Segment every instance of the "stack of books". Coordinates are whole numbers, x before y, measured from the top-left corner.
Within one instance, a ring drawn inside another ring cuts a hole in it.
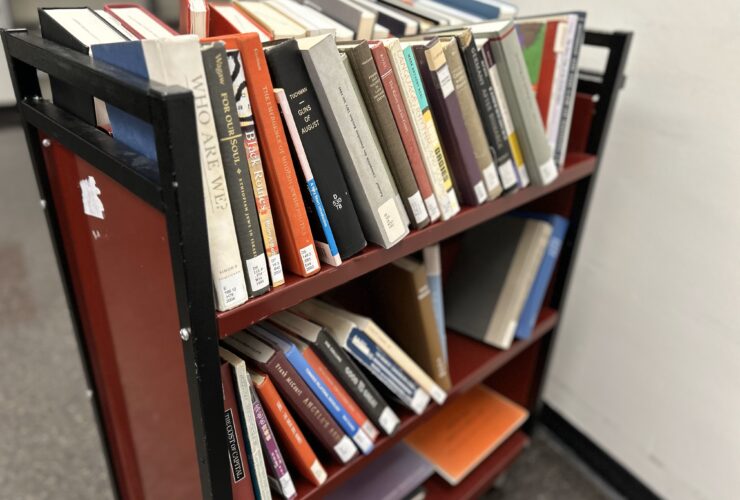
[[[83,8],[40,8],[42,36],[127,72],[131,77],[192,90],[216,309],[228,311],[285,283],[287,272],[304,278],[320,272],[321,266],[338,266],[371,244],[389,249],[411,232],[454,217],[463,205],[477,206],[527,186],[551,184],[563,166],[577,78],[576,63],[583,36],[583,14],[573,13],[518,20],[483,21],[513,15],[515,10],[503,2],[488,0],[465,1],[332,0],[213,3],[193,0],[183,2],[181,30],[191,34],[179,35],[144,8],[130,4],[111,4],[99,11]],[[158,147],[150,126],[114,107],[94,100],[61,82],[51,80],[54,103],[90,123],[107,128],[115,138],[143,156],[156,160]]]

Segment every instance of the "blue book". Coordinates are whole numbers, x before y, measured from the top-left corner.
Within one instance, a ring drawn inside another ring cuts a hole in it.
[[[535,326],[553,273],[555,268],[569,224],[568,220],[558,215],[532,212],[518,212],[514,214],[520,217],[540,220],[551,223],[553,230],[541,263],[534,280],[527,299],[522,310],[515,333],[515,339],[526,339],[530,337]]]
[[[447,341],[445,321],[443,292],[441,270],[441,257],[439,244],[423,248],[423,259],[426,270],[428,284],[431,294],[432,302],[443,356],[445,361],[449,362],[447,347]]]
[[[257,337],[283,352],[288,361],[298,373],[339,425],[352,439],[361,451],[365,454],[371,453],[374,445],[365,432],[347,412],[305,359],[299,350],[290,340],[289,336],[270,323],[263,322],[250,328],[250,332],[254,333]]]
[[[112,130],[113,137],[138,153],[156,162],[156,149],[154,132],[151,125],[109,104],[106,104]],[[93,58],[111,65],[147,80],[149,79],[144,53],[140,41],[123,42],[95,45],[91,47]]]
[[[501,10],[499,6],[484,2],[480,2],[476,0],[437,0],[438,2],[485,19],[491,20],[498,19],[501,14]]]

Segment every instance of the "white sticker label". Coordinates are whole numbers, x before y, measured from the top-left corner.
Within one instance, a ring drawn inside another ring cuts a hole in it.
[[[445,391],[441,387],[434,385],[431,389],[430,393],[432,398],[437,404],[441,405],[446,401],[447,395]]]
[[[95,179],[93,176],[89,176],[85,179],[81,179],[79,183],[82,195],[83,209],[84,213],[89,216],[95,217],[100,219],[104,219],[104,207],[100,198],[101,190],[97,187]]]
[[[296,495],[296,491],[295,486],[288,472],[279,478],[280,488],[282,495],[286,498],[291,498]]]
[[[523,164],[519,167],[518,168],[521,185],[523,187],[527,187],[530,183],[530,178],[525,166]]]
[[[430,400],[430,396],[426,392],[419,388],[415,392],[408,406],[417,414],[421,414],[427,406]]]
[[[351,459],[357,454],[357,449],[351,439],[345,435],[340,440],[334,447],[334,450],[340,459],[342,463],[347,463]]]
[[[266,258],[264,253],[250,259],[246,260],[246,266],[251,289],[255,291],[261,290],[269,286],[269,277]]]
[[[218,280],[217,287],[220,291],[220,296],[219,301],[223,306],[221,310],[226,310],[246,302],[247,298],[246,288],[242,273],[241,271],[230,276]]]
[[[482,180],[474,185],[474,192],[478,203],[483,203],[487,198],[487,194],[486,189]]]
[[[447,193],[447,197],[449,202],[449,207],[451,215],[455,215],[460,211],[460,207],[458,199],[454,189],[450,189]]]
[[[437,77],[445,100],[455,89],[449,69],[447,64],[444,64],[437,72]]]
[[[550,183],[555,180],[558,175],[558,170],[552,158],[549,158],[544,164],[539,167],[540,175],[542,179],[542,183],[546,185]]]
[[[379,423],[384,432],[389,435],[393,433],[400,422],[399,418],[396,414],[390,407],[386,406],[379,416]]]
[[[305,273],[311,273],[319,268],[318,260],[315,249],[313,243],[299,250],[300,255],[303,265]]]
[[[510,159],[505,163],[499,166],[498,170],[502,185],[504,189],[508,189],[515,186],[517,183],[517,177],[515,168],[512,160]]]
[[[362,429],[358,429],[358,430],[353,437],[354,442],[355,442],[362,452],[363,454],[367,454],[371,452],[373,448],[373,444],[367,435]]]
[[[430,221],[433,222],[440,218],[440,212],[438,204],[433,194],[424,201],[428,213],[430,217]]]
[[[379,433],[377,429],[369,420],[365,420],[361,426],[363,430],[368,436],[370,440],[374,442],[378,437]]]
[[[310,467],[312,473],[319,484],[321,484],[325,482],[327,478],[327,474],[325,470],[318,460],[315,460]]]
[[[284,283],[284,278],[282,266],[280,257],[278,253],[268,257],[269,267],[273,286],[277,286]]]
[[[428,215],[419,190],[415,194],[408,198],[408,201],[412,211],[415,222],[418,224],[425,220]]]
[[[487,190],[490,191],[494,190],[500,186],[498,176],[496,172],[495,166],[492,162],[490,165],[485,168],[482,172],[483,179]]]
[[[378,214],[380,218],[382,226],[385,230],[388,241],[392,244],[399,240],[406,232],[406,228],[403,224],[401,215],[399,212],[398,207],[394,198],[390,198],[378,208]]]

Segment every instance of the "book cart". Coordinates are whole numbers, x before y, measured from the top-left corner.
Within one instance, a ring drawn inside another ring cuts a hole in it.
[[[631,33],[586,32],[585,44],[605,48],[609,54],[603,72],[581,71],[566,168],[548,187],[530,187],[474,208],[466,207],[454,218],[414,232],[388,251],[372,245],[337,268],[327,266],[309,279],[286,275],[286,284],[231,311],[220,313],[214,309],[192,93],[183,89],[152,84],[22,30],[4,30],[2,36],[40,194],[52,238],[112,480],[118,497],[129,499],[202,498],[222,500],[231,496],[218,352],[219,340],[272,314],[335,287],[434,243],[443,242],[443,259],[454,253],[455,237],[469,228],[520,207],[560,213],[572,220],[551,288],[532,337],[502,351],[449,331],[448,336],[449,362],[453,384],[450,399],[479,383],[486,383],[531,412],[530,420],[454,489],[434,475],[425,485],[428,498],[471,498],[483,493],[524,448],[537,418],[541,385],[588,199],[606,138],[631,39]],[[155,134],[158,163],[134,154],[104,131],[86,123],[41,97],[38,72],[46,73],[150,123]],[[419,417],[399,409],[401,423],[395,435],[379,438],[374,451],[342,466],[327,460],[328,481],[318,489],[296,476],[298,499],[320,498],[373,461],[439,408],[433,405]],[[104,210],[103,219],[85,214],[80,184],[93,178]]]

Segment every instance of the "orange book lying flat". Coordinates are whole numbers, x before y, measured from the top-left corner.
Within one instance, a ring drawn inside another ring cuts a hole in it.
[[[528,416],[528,411],[487,387],[480,385],[475,387],[465,394],[447,403],[434,415],[406,437],[405,442],[434,466],[437,473],[453,486],[458,484],[524,423]]]

